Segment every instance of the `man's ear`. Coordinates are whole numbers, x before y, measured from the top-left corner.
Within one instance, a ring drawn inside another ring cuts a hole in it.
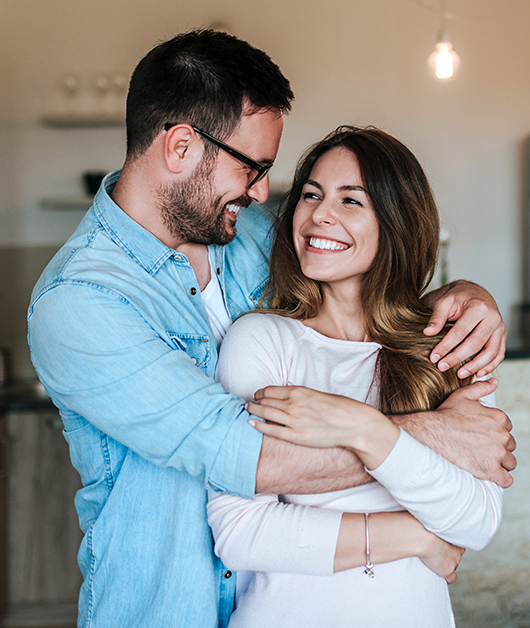
[[[168,168],[173,174],[182,173],[188,170],[191,172],[201,160],[204,152],[204,146],[202,142],[190,125],[186,124],[179,124],[170,128],[166,133],[164,144],[164,157]]]

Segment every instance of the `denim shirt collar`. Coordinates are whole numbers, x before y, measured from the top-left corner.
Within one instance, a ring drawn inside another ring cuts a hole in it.
[[[170,257],[174,257],[178,261],[189,261],[186,256],[166,246],[151,233],[131,218],[111,199],[110,195],[122,171],[117,170],[110,173],[105,177],[101,186],[95,197],[93,207],[99,222],[110,238],[133,258],[149,273],[155,274]],[[218,251],[216,255],[222,256],[222,252]]]
[[[233,320],[243,312],[256,306],[268,273],[267,259],[269,243],[270,217],[256,206],[251,205],[245,213],[238,218],[238,236],[228,245],[208,245],[216,266],[212,270],[219,278],[229,314]],[[172,259],[177,265],[190,268],[189,260],[186,255],[167,246],[146,229],[127,215],[110,197],[122,171],[118,170],[109,173],[104,179],[95,197],[92,209],[99,225],[111,240],[142,268],[152,276],[156,275],[168,260]],[[237,278],[233,275],[237,268]]]

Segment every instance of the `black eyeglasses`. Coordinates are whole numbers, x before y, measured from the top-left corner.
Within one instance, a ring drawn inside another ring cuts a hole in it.
[[[274,164],[274,162],[267,164],[263,164],[254,160],[248,156],[227,144],[196,127],[192,126],[195,132],[204,137],[235,158],[257,172],[257,174],[248,186],[249,189],[266,176]],[[166,123],[164,128],[167,132],[171,128],[177,124],[175,123]]]

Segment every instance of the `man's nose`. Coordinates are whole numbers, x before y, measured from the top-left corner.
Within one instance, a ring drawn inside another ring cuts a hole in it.
[[[251,187],[248,190],[247,195],[255,202],[260,203],[264,203],[267,199],[269,195],[269,179],[267,175],[257,182]]]

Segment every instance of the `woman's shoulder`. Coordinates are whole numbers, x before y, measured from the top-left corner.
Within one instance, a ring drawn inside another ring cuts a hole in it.
[[[231,390],[245,399],[251,399],[256,390],[268,385],[287,385],[289,368],[296,345],[295,326],[290,323],[297,323],[281,316],[264,313],[251,313],[241,317],[230,327],[221,344],[217,373],[217,378],[227,390]]]
[[[264,336],[271,335],[277,338],[299,338],[303,333],[303,327],[300,322],[294,319],[280,315],[268,312],[252,312],[242,316],[232,324],[228,332],[231,336],[238,335]]]
[[[300,338],[303,333],[303,326],[299,321],[267,312],[254,312],[241,316],[229,329],[221,345],[221,354],[241,355],[245,354],[249,360],[256,359],[260,356],[266,355],[268,359],[283,362],[291,359]]]

